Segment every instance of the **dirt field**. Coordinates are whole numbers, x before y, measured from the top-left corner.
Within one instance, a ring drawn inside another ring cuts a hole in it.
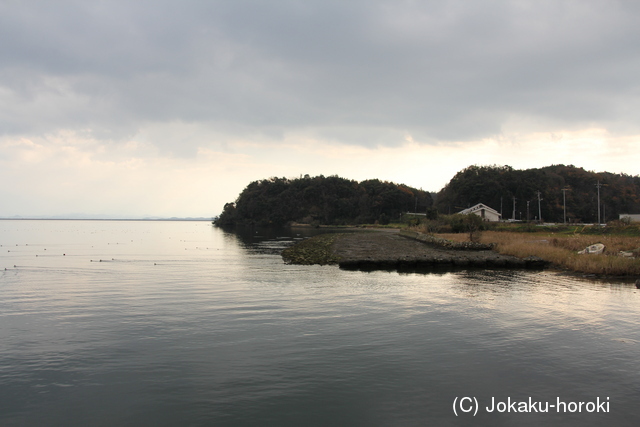
[[[521,267],[527,267],[527,261],[515,257],[499,254],[490,250],[471,251],[461,250],[446,250],[401,236],[396,232],[383,231],[377,232],[340,234],[335,240],[331,249],[341,267],[389,267],[397,266],[402,267],[422,267],[438,265],[470,266]]]

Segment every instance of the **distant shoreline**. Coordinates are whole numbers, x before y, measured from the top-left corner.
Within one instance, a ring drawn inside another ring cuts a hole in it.
[[[203,222],[210,222],[213,220],[210,218],[136,218],[138,219],[132,218],[41,218],[35,217],[33,218],[0,218],[0,221],[24,221],[28,220],[47,221],[180,221]]]

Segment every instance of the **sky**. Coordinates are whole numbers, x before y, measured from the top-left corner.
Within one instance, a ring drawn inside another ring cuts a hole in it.
[[[436,192],[459,171],[471,165],[509,165],[519,170],[568,163],[594,171],[640,175],[640,2],[607,0],[429,1],[395,0],[135,1],[66,1],[0,0],[0,217],[67,216],[136,218],[147,217],[213,217],[251,182],[275,176],[293,178],[303,175],[336,175],[358,181],[377,178]]]

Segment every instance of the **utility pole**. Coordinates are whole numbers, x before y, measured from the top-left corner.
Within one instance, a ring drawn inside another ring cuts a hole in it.
[[[539,191],[537,191],[538,200],[539,210],[539,219],[540,223],[542,223],[541,208],[541,200],[543,200],[539,197],[541,196],[541,192]]]
[[[513,213],[512,218],[515,222],[516,218],[516,199],[514,195],[513,200]]]
[[[600,208],[600,191],[601,185],[598,180],[596,185],[598,192],[597,206],[598,210],[598,224],[602,223],[601,222],[601,218],[600,213],[601,215]]]
[[[530,220],[529,209],[530,201],[527,201],[527,222],[531,221]]]
[[[561,190],[563,193],[563,222],[566,226],[566,193],[567,189],[566,187]]]

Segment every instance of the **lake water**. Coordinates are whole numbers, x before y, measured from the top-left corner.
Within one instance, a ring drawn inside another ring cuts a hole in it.
[[[86,425],[99,426],[248,426],[605,425],[640,425],[640,293],[630,281],[603,282],[565,276],[549,271],[474,270],[432,274],[344,271],[334,266],[285,266],[278,253],[302,232],[253,230],[243,234],[227,233],[205,222],[51,221],[0,220],[0,426]],[[531,398],[536,412],[514,412]]]

